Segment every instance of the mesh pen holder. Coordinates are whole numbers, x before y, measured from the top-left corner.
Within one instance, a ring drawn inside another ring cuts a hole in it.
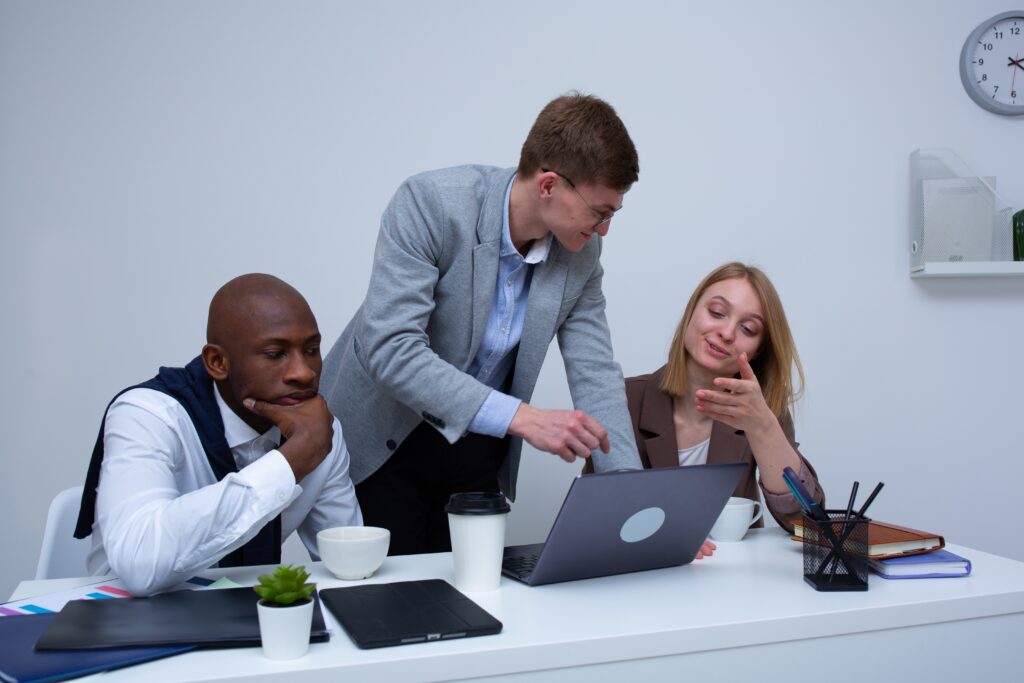
[[[818,522],[803,515],[803,565],[804,581],[819,591],[866,591],[868,587],[868,518],[846,518],[846,510],[825,510],[831,522]]]

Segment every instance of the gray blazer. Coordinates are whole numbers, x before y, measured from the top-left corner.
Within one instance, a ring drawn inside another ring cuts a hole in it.
[[[499,265],[504,193],[515,170],[480,166],[463,166],[415,175],[400,186],[382,217],[369,287],[364,301],[325,359],[320,389],[343,428],[351,459],[351,478],[358,484],[376,471],[419,423],[426,420],[452,444],[462,436],[492,389],[466,373],[478,349],[493,300]],[[597,470],[641,467],[628,414],[621,370],[614,361],[601,286],[600,239],[595,239],[574,255],[553,241],[547,261],[534,267],[523,331],[508,393],[529,402],[550,341],[557,334],[574,405],[599,420],[609,433],[611,453],[595,455]],[[503,491],[513,501],[522,441],[511,437],[509,451],[498,477]]]

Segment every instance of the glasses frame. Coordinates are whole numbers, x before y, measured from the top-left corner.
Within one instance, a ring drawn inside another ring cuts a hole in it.
[[[541,171],[546,173],[548,172],[552,173],[566,181],[580,199],[599,219],[590,229],[595,229],[609,222],[619,210],[621,207],[606,213],[595,209],[583,196],[579,191],[575,183],[567,176],[555,170],[541,167]]]

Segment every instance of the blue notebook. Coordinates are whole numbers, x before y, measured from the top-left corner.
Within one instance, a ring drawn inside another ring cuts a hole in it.
[[[868,559],[871,570],[883,578],[890,579],[933,578],[947,578],[968,576],[972,570],[970,561],[945,549],[940,549],[922,554],[903,556],[886,559]]]
[[[35,642],[57,614],[40,614],[40,615],[10,616],[0,618],[0,680],[4,683],[37,683],[61,681],[99,672],[131,665],[191,650],[192,646],[166,647],[123,648],[95,650],[48,652],[38,652],[34,650]]]

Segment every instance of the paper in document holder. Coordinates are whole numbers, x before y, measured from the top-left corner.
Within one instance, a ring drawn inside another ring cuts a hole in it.
[[[987,261],[993,259],[993,223],[995,219],[994,195],[989,188],[994,188],[996,180],[992,177],[982,179],[976,178],[939,178],[922,180],[923,216],[924,220],[923,257],[924,262],[936,262]]]

